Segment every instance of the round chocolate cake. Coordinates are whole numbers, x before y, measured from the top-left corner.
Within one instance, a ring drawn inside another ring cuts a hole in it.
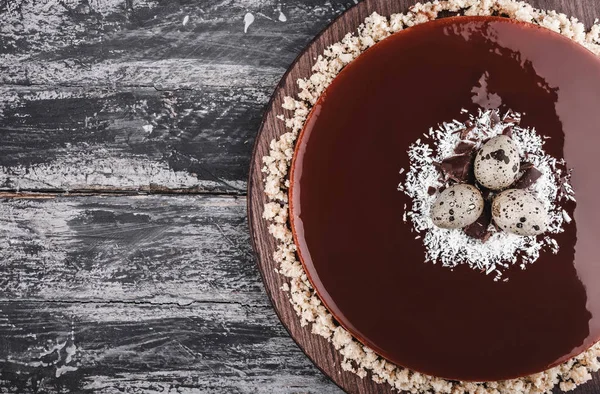
[[[493,17],[456,17],[428,23],[399,32],[367,50],[339,74],[314,107],[297,144],[291,176],[291,222],[298,253],[313,286],[336,319],[359,340],[393,363],[424,373],[449,379],[476,381],[502,380],[539,372],[563,362],[593,345],[600,337],[600,244],[597,233],[600,222],[598,164],[600,149],[600,62],[593,54],[568,39],[536,26]],[[487,93],[500,110],[522,113],[521,126],[534,129],[546,139],[544,149],[549,155],[564,160],[573,171],[572,183],[577,201],[564,204],[565,214],[572,218],[554,238],[559,246],[555,254],[547,250],[524,269],[512,264],[501,281],[462,264],[452,268],[424,260],[426,253],[422,238],[403,217],[412,200],[396,188],[401,179],[399,169],[410,167],[408,148],[432,128],[455,119],[461,122],[487,105],[473,95],[484,74]]]

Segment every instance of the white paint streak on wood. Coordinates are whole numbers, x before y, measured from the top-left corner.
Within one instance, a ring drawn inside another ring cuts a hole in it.
[[[123,62],[105,61],[89,65],[74,65],[65,68],[65,61],[31,61],[24,65],[21,61],[4,62],[3,66],[9,75],[19,75],[25,67],[29,82],[35,85],[59,84],[65,86],[78,86],[85,87],[106,85],[111,86],[141,86],[156,87],[163,90],[172,89],[199,89],[209,87],[225,87],[230,89],[241,88],[272,88],[285,70],[281,68],[265,66],[258,67],[249,65],[203,64],[196,60],[172,58],[150,62],[132,60]],[[9,78],[5,77],[6,82],[19,82]],[[267,90],[264,95],[269,95]]]
[[[247,233],[245,199],[229,197],[185,196],[163,196],[116,197],[68,197],[40,200],[10,200],[0,205],[0,268],[5,274],[0,286],[1,299],[77,300],[86,301],[130,301],[160,304],[187,305],[196,302],[234,302],[265,305],[267,301],[254,262]]]
[[[159,185],[163,188],[170,189],[213,189],[222,186],[221,182],[208,180],[201,180],[188,173],[181,171],[174,171],[165,163],[155,162],[142,157],[129,157],[124,159],[111,157],[106,150],[98,149],[95,153],[85,154],[68,155],[48,163],[23,166],[0,167],[0,183],[6,188],[16,190],[90,190],[107,188],[123,190],[152,190],[154,185]],[[222,180],[228,184],[243,190],[246,186],[245,182],[237,180]]]
[[[21,95],[15,90],[11,88],[4,86],[0,85],[0,120],[4,115],[6,110],[17,107],[20,104],[22,95]]]
[[[276,378],[267,373],[256,375],[243,374],[244,366],[240,365],[240,369],[229,366],[229,371],[222,376],[216,374],[206,374],[201,377],[202,386],[176,387],[177,394],[196,394],[200,393],[218,394],[225,393],[248,394],[264,393],[275,394],[343,394],[343,391],[332,383],[311,375],[302,376],[287,373],[279,374]],[[126,392],[142,392],[146,394],[162,394],[173,391],[177,385],[172,382],[190,381],[190,371],[184,370],[165,373],[151,373],[147,374],[135,373],[124,373],[117,377],[95,376],[91,379],[85,379],[88,383],[83,388],[87,390],[91,390],[95,393],[111,393],[117,388]],[[232,373],[232,369],[239,374]],[[160,378],[161,382],[155,382]],[[171,378],[171,384],[167,381]]]
[[[257,15],[271,21],[275,20],[274,19],[268,16],[261,12],[257,12]]]
[[[56,38],[71,45],[79,45],[86,30],[85,24],[79,23],[68,23],[72,15],[84,16],[93,13],[103,18],[115,14],[122,13],[124,0],[91,0],[88,5],[77,1],[46,0],[42,3],[22,0],[7,1],[7,12],[0,12],[0,33],[7,44],[15,44],[26,36],[31,45],[29,50],[36,51],[47,51],[56,48]],[[146,1],[146,8],[150,8]]]
[[[258,126],[258,117],[250,124],[247,115],[248,107],[261,108],[261,103],[267,102],[267,94],[255,89],[236,89],[206,88],[201,92],[158,92],[152,88],[137,88],[133,93],[119,94],[109,89],[78,87],[56,88],[37,86],[32,87],[0,86],[0,110],[12,120],[0,119],[0,124],[17,123],[4,134],[4,148],[11,153],[3,156],[0,168],[0,187],[12,190],[96,190],[101,188],[135,190],[216,190],[242,192],[246,189],[245,173],[239,163],[247,162],[250,150],[245,134]],[[45,142],[41,146],[28,137],[33,129],[35,138],[43,138]],[[169,162],[172,157],[182,163],[175,170]],[[178,149],[197,146],[198,152],[188,148],[185,153],[178,153]],[[88,143],[86,135],[92,137]]]
[[[14,381],[21,381],[24,386],[18,392],[44,382],[45,391],[57,392],[53,378],[59,376],[69,379],[59,381],[63,392],[78,392],[89,389],[100,393],[125,392],[164,392],[253,393],[265,391],[284,394],[296,392],[339,393],[338,389],[321,376],[314,373],[314,368],[288,336],[268,305],[244,305],[236,303],[202,303],[181,307],[132,303],[43,303],[13,302],[10,310],[0,301],[0,310],[15,326],[10,329],[0,328],[0,336],[16,345],[9,360],[0,356],[0,368],[13,370]],[[11,388],[11,382],[3,380],[0,375],[0,387]],[[38,334],[34,337],[17,336],[25,332]],[[39,324],[31,325],[32,318]]]

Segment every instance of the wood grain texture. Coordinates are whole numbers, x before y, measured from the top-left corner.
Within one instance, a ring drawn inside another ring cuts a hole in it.
[[[275,317],[270,307],[224,303],[202,302],[181,306],[147,303],[95,303],[23,302],[0,302],[0,392],[129,393],[152,393],[167,392],[190,393],[245,393],[268,392],[283,394],[311,392],[337,394],[338,389],[313,372],[314,368],[288,336]]]
[[[181,305],[197,302],[234,302],[265,306],[266,302],[260,281],[255,269],[247,233],[245,200],[239,197],[199,196],[103,196],[57,197],[30,199],[4,199],[0,205],[0,267],[3,273],[0,283],[0,300],[27,300],[103,302],[120,301],[143,302],[162,302]]]
[[[290,117],[291,113],[282,109],[283,97],[294,96],[300,91],[296,85],[297,79],[309,76],[316,57],[329,45],[340,40],[346,33],[355,31],[360,23],[370,14],[375,11],[383,15],[406,11],[408,7],[416,2],[411,0],[366,0],[345,13],[316,38],[293,64],[278,86],[264,116],[260,131],[257,137],[250,169],[249,192],[248,198],[250,223],[254,247],[258,257],[260,269],[269,295],[281,320],[300,346],[320,369],[348,393],[392,393],[389,385],[379,385],[367,378],[362,380],[353,374],[341,371],[340,364],[342,359],[331,344],[319,336],[311,334],[310,329],[301,327],[298,318],[288,300],[288,294],[280,290],[284,282],[283,278],[274,271],[277,267],[272,257],[276,244],[272,236],[268,233],[267,224],[261,217],[266,199],[264,194],[263,175],[260,171],[263,157],[269,153],[269,143],[286,131],[281,121],[275,117],[280,114]],[[600,13],[600,4],[595,1],[540,0],[529,2],[537,7],[545,9],[555,9],[577,17],[590,25]],[[600,381],[596,375],[594,381],[577,389],[573,393],[600,393]]]
[[[277,82],[306,43],[336,15],[355,2],[351,0],[308,0],[284,3],[274,0],[205,0],[187,1],[133,0],[2,0],[0,4],[0,139],[0,190],[84,191],[123,190],[205,192],[245,194],[251,146],[260,122],[261,112]],[[255,22],[244,32],[244,16],[247,12],[255,16]],[[283,13],[286,22],[278,20]]]
[[[69,196],[39,195],[24,197],[4,195],[0,206],[0,392],[165,392],[250,393],[259,392],[290,393],[294,392],[335,393],[339,390],[322,376],[296,346],[278,321],[266,297],[249,245],[244,198],[220,196]]]
[[[213,194],[244,194],[251,148],[262,110],[277,82],[298,53],[328,22],[356,2],[352,0],[306,0],[291,2],[269,0],[0,0],[0,190],[45,191],[43,195],[0,194],[0,393],[118,392],[135,393],[173,392],[204,393],[340,393],[339,389],[315,369],[284,331],[270,307],[252,259],[245,219],[245,199]],[[132,196],[138,190],[156,193],[209,193],[205,196]],[[256,19],[244,34],[244,14],[251,13]],[[570,3],[582,15],[588,8],[585,0]],[[317,344],[312,348],[334,357],[335,353]],[[76,192],[112,193],[108,195],[84,195]],[[57,196],[68,190],[72,196]],[[282,11],[287,21],[278,20]]]
[[[121,192],[244,194],[251,148],[263,108],[276,83],[303,46],[335,16],[354,3],[350,1],[307,0],[284,3],[273,0],[0,0],[0,165],[0,190],[46,192],[23,199],[6,192],[0,202],[0,393],[67,392],[336,393],[340,390],[316,370],[282,329],[269,304],[251,256],[245,219],[245,200],[220,197],[135,197]],[[113,193],[105,196],[56,197],[63,192]],[[255,21],[244,34],[244,14],[253,13]]]

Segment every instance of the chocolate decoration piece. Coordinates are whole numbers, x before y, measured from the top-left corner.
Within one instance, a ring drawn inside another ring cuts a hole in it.
[[[443,160],[440,166],[442,171],[446,175],[451,179],[459,183],[463,183],[472,182],[474,178],[472,168],[473,170],[473,159],[472,155],[456,155]]]
[[[501,120],[497,112],[495,111],[491,113],[490,120],[490,125],[493,127],[499,123],[501,122]]]
[[[503,231],[498,225],[495,221],[492,220],[492,224],[494,228],[497,232],[499,232]]]
[[[437,188],[433,187],[430,186],[428,189],[428,194],[431,196],[435,195],[437,191]]]
[[[492,192],[491,190],[479,184],[477,184],[477,185],[481,192],[482,196],[485,199],[483,200],[488,200]]]
[[[529,167],[517,182],[515,183],[514,188],[519,189],[525,189],[529,187],[535,183],[542,175],[540,171],[534,167]]]
[[[503,121],[507,123],[520,124],[521,120],[521,118],[516,116],[513,110],[511,109],[509,109],[506,114]]]
[[[529,162],[522,162],[520,166],[520,171],[525,171],[533,167],[534,167],[533,163]]]
[[[502,134],[509,137],[510,138],[512,138],[513,134],[513,130],[512,126],[508,126],[503,130]]]
[[[567,196],[571,193],[567,190],[566,184],[569,184],[571,180],[572,174],[572,170],[568,170],[566,175],[561,177],[559,183],[560,181],[560,189],[561,193],[565,196]]]
[[[462,140],[466,139],[468,135],[471,131],[475,129],[475,126],[471,125],[465,128],[466,129],[461,130],[460,135],[461,140]],[[471,123],[470,121],[469,123]]]
[[[474,152],[476,145],[475,143],[468,141],[460,141],[458,145],[456,147],[454,151],[457,155],[468,154],[470,154]]]
[[[484,209],[480,217],[475,222],[468,226],[463,230],[467,235],[475,239],[485,242],[491,237],[492,233],[488,229],[492,221],[491,206],[490,202],[486,202]]]

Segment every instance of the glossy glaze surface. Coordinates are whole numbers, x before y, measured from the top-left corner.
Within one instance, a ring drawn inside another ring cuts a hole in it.
[[[591,53],[562,37],[541,28],[497,18],[453,18],[418,26],[394,35],[365,52],[336,78],[314,109],[298,142],[292,173],[292,223],[301,258],[315,288],[331,312],[356,337],[393,362],[432,375],[461,380],[498,380],[538,372],[561,362],[589,347],[600,337],[600,275],[598,231],[600,212],[596,205],[600,191],[597,160],[600,150],[600,63]],[[523,126],[533,126],[549,138],[545,150],[556,157],[565,157],[569,166],[575,169],[573,182],[578,202],[566,208],[575,219],[557,238],[561,251],[556,255],[547,252],[524,271],[517,268],[507,272],[508,282],[494,282],[492,277],[461,266],[453,270],[423,261],[424,247],[401,217],[410,199],[395,189],[402,179],[397,171],[408,167],[407,146],[436,124],[454,119],[466,120],[461,108],[476,112],[472,89],[486,72],[489,92],[500,95],[502,107],[524,113]]]

